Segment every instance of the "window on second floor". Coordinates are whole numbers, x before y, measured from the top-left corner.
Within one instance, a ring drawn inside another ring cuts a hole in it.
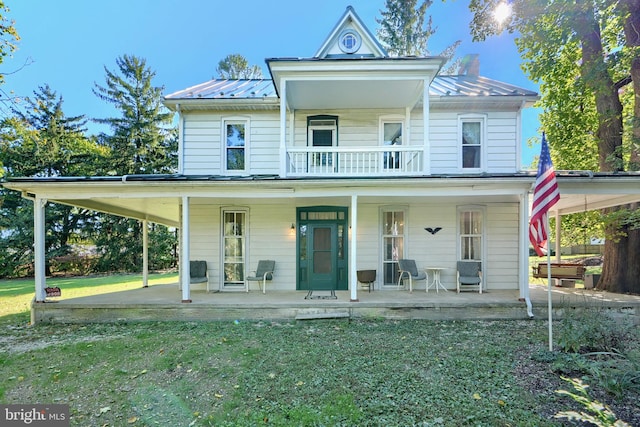
[[[485,140],[485,121],[484,117],[477,116],[473,117],[463,117],[459,118],[460,152],[460,165],[461,169],[482,169],[484,164]]]
[[[247,168],[246,166],[249,131],[249,122],[245,119],[227,119],[223,121],[223,128],[224,134],[223,143],[223,170],[226,172],[244,172]]]

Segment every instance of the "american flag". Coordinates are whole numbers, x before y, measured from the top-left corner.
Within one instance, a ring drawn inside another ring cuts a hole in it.
[[[543,132],[541,147],[541,152],[539,160],[538,169],[535,185],[529,231],[530,241],[534,248],[538,256],[546,255],[548,243],[548,212],[551,207],[559,201],[560,196],[553,166],[544,133]]]

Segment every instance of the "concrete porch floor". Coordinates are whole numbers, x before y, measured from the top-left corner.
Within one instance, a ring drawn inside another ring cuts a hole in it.
[[[448,320],[479,319],[528,319],[526,304],[519,300],[519,293],[515,290],[492,290],[480,294],[476,292],[432,291],[414,290],[411,294],[406,290],[389,290],[368,292],[359,289],[357,302],[350,302],[350,293],[346,291],[336,291],[337,299],[305,299],[307,291],[269,291],[265,294],[255,289],[250,292],[208,292],[197,290],[191,290],[192,303],[182,303],[177,284],[164,284],[118,292],[68,299],[51,298],[52,302],[32,304],[32,322],[71,323],[174,320],[191,321],[230,320],[299,320],[325,318],[376,318]],[[566,288],[552,287],[552,300],[554,317],[561,317],[564,309],[590,306],[607,309],[625,316],[640,316],[640,296],[615,294],[578,288]],[[530,297],[535,318],[547,319],[547,285],[530,284]],[[329,292],[315,291],[313,297],[329,296]]]

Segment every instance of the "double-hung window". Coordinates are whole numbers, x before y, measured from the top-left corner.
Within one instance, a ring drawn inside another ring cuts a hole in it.
[[[458,208],[458,216],[459,222],[458,226],[459,236],[459,260],[467,260],[482,261],[483,257],[484,213],[484,208],[480,206],[464,206]]]
[[[484,168],[485,160],[484,158],[485,154],[486,136],[485,138],[486,121],[484,116],[477,115],[469,116],[459,116],[459,125],[460,161],[459,165],[462,170],[480,170]]]
[[[249,138],[249,121],[245,119],[230,118],[223,120],[223,171],[229,173],[238,173],[247,171],[247,153]]]

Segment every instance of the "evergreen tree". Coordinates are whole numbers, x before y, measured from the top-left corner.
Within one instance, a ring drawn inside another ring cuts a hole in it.
[[[145,60],[134,56],[125,55],[116,59],[118,73],[105,68],[106,78],[106,86],[95,85],[94,92],[99,98],[112,104],[121,113],[119,117],[95,119],[98,123],[109,125],[113,132],[109,135],[101,135],[101,139],[111,150],[112,156],[110,160],[111,168],[108,173],[114,175],[172,173],[177,169],[177,141],[176,132],[171,125],[173,114],[162,105],[162,87],[154,87],[152,83],[155,73],[147,67]]]
[[[230,54],[219,62],[216,71],[219,77],[225,79],[262,79],[263,77],[260,67],[256,66],[250,66],[246,58],[239,54]]]
[[[47,84],[34,92],[34,97],[26,97],[24,111],[14,110],[14,116],[1,121],[0,153],[7,175],[13,177],[46,177],[92,175],[96,172],[95,166],[105,154],[105,149],[83,135],[86,120],[83,116],[67,117],[62,110],[63,100]],[[3,201],[0,211],[0,230],[4,237],[0,242],[0,276],[14,276],[30,272],[33,255],[33,202],[23,199],[18,193],[4,189],[0,190]],[[46,210],[46,225],[47,229],[45,245],[46,273],[50,273],[50,262],[53,258],[68,254],[74,236],[80,234],[90,214],[85,211],[65,205],[49,203]]]
[[[433,4],[433,0],[424,0],[418,7],[417,0],[386,0],[385,5],[386,9],[380,11],[382,18],[376,18],[376,22],[380,25],[377,31],[378,37],[391,56],[431,56],[428,44],[429,40],[435,33],[437,29],[433,24],[431,16],[427,17],[427,9]],[[451,62],[460,43],[459,39],[446,48],[438,55],[447,58],[447,64],[443,74],[453,74],[457,68],[458,61]]]
[[[144,59],[133,56],[125,55],[116,59],[118,70],[113,72],[105,67],[106,77],[106,86],[95,85],[94,93],[101,99],[111,103],[121,115],[117,117],[95,120],[112,128],[112,135],[100,134],[100,141],[111,149],[110,168],[107,173],[111,175],[176,173],[177,167],[177,131],[172,126],[173,114],[162,105],[162,94],[163,88],[154,86],[152,81],[156,74],[148,67]],[[142,264],[142,224],[136,220],[105,215],[100,215],[95,223],[93,236],[100,256],[97,267],[101,271],[138,271]],[[165,227],[154,226],[150,228],[149,241],[150,247],[155,247],[166,240],[168,232]],[[159,263],[154,259],[150,259],[151,266]]]

